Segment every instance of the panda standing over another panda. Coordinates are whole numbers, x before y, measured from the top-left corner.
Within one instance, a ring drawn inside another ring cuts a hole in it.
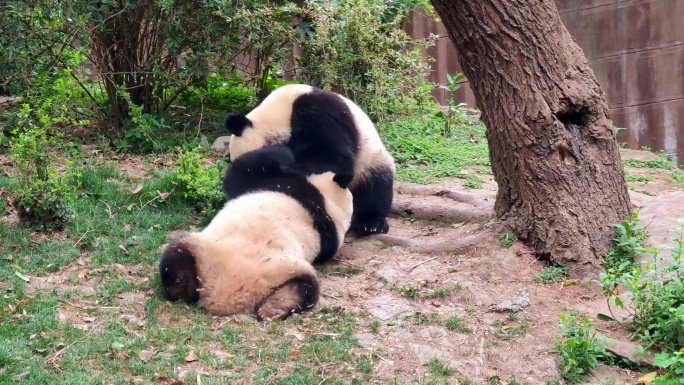
[[[316,272],[311,263],[324,261],[332,257],[340,248],[351,221],[353,205],[352,196],[347,187],[353,178],[352,174],[325,172],[309,175],[299,168],[290,149],[280,144],[250,152],[235,160],[227,172],[224,187],[232,197],[202,232],[186,233],[172,240],[162,253],[159,267],[165,298],[173,301],[180,299],[190,302],[197,302],[215,315],[227,315],[254,310],[258,320],[285,319],[293,313],[309,309],[318,302],[320,287]]]
[[[226,128],[232,135],[229,147],[231,160],[235,161],[245,153],[272,144],[286,144],[292,151],[297,162],[311,175],[329,171],[338,174],[354,174],[349,187],[353,196],[353,214],[351,230],[361,236],[379,233],[387,233],[389,229],[387,218],[392,204],[395,167],[393,159],[384,146],[372,122],[359,106],[343,96],[307,85],[284,85],[275,90],[258,106],[246,115],[240,114],[230,114],[225,121]]]

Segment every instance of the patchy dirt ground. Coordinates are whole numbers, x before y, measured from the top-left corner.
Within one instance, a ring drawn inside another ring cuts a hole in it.
[[[377,333],[360,332],[357,336],[362,346],[379,348],[379,359],[373,363],[373,378],[382,383],[393,379],[408,380],[427,371],[426,363],[435,356],[453,368],[460,375],[480,383],[497,376],[504,384],[514,377],[521,383],[541,384],[560,378],[553,340],[558,334],[558,315],[564,307],[573,307],[585,311],[592,317],[599,332],[611,338],[626,340],[628,335],[606,323],[596,320],[597,313],[608,313],[605,300],[601,297],[599,287],[590,281],[542,285],[534,282],[533,275],[541,272],[546,264],[536,260],[529,249],[517,242],[511,248],[503,248],[496,234],[488,233],[465,253],[430,253],[451,241],[487,231],[487,216],[496,195],[496,185],[489,174],[480,176],[486,180],[482,189],[470,190],[462,188],[462,179],[443,180],[439,185],[422,186],[398,182],[395,208],[391,221],[390,235],[430,245],[434,248],[427,251],[413,244],[394,246],[379,237],[356,239],[349,236],[338,256],[339,263],[320,267],[323,291],[320,306],[345,309],[369,315],[370,323],[376,322]],[[639,169],[633,171],[656,176],[655,181],[630,183],[637,190],[646,187],[653,196],[632,193],[633,204],[641,209],[641,220],[652,233],[651,242],[657,245],[668,243],[671,236],[666,232],[675,226],[677,218],[684,218],[684,188],[675,186],[663,170]],[[153,292],[125,293],[117,307],[121,318],[144,329],[145,319],[144,302]],[[75,264],[57,273],[34,280],[35,289],[42,285],[73,290],[68,277],[84,273],[96,275],[99,271]],[[515,297],[523,288],[529,295],[530,305],[514,315],[489,311],[489,306],[502,303]],[[619,384],[633,382],[638,376],[623,369],[601,368],[588,383],[599,383],[613,376]],[[88,328],[90,320],[81,318],[78,308],[93,305],[64,303],[60,308],[60,317]],[[151,166],[128,158],[121,162],[121,170],[141,178]],[[115,266],[133,280],[145,279],[145,273],[135,271],[135,266]],[[448,194],[464,190],[478,198],[469,203],[460,203]],[[460,330],[448,330],[441,321],[458,315],[464,327]],[[429,205],[436,208],[425,216],[411,214],[415,205]],[[647,153],[630,151],[622,156],[648,157]],[[415,292],[423,294],[422,298],[414,299],[405,294]],[[476,212],[474,217],[462,216],[464,212]],[[344,273],[346,266],[356,273]],[[87,284],[78,290],[88,290]]]

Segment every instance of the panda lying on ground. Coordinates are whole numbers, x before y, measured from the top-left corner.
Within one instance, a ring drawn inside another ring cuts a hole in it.
[[[229,114],[225,121],[226,129],[232,134],[229,147],[231,160],[236,160],[245,153],[272,144],[285,144],[292,150],[297,161],[310,175],[330,171],[338,174],[353,174],[354,178],[349,186],[354,198],[354,208],[351,230],[359,235],[386,233],[389,228],[387,218],[392,204],[395,167],[393,159],[384,146],[371,120],[357,105],[343,96],[306,85],[284,85],[275,90],[258,106],[246,115],[240,114]]]
[[[197,302],[215,315],[226,315],[255,310],[258,320],[285,319],[293,313],[309,309],[317,303],[320,290],[316,272],[311,263],[331,258],[341,247],[344,235],[349,228],[353,209],[352,196],[347,187],[353,176],[329,172],[308,176],[295,164],[293,155],[287,147],[276,144],[248,153],[233,163],[226,175],[224,186],[231,198],[204,230],[197,233],[185,233],[173,239],[163,252],[160,262],[160,273],[166,299],[174,301],[180,299],[190,302]]]

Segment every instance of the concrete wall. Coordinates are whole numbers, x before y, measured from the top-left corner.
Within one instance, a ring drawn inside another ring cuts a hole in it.
[[[649,147],[654,150],[663,150],[677,158],[679,165],[684,163],[684,0],[555,0],[564,23],[583,50],[598,80],[604,89],[615,126],[627,128],[619,133],[618,140],[627,142],[629,148]],[[450,41],[445,37],[426,53],[436,59],[430,81],[445,83],[446,75],[460,71],[456,53]],[[414,37],[424,37],[432,33],[447,36],[443,25],[431,21],[417,12],[405,29]],[[454,96],[457,101],[475,105],[473,94],[466,82]],[[442,104],[446,100],[443,90],[434,95]]]

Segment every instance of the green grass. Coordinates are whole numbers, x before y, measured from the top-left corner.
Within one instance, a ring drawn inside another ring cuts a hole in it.
[[[178,378],[177,368],[185,368],[194,383],[199,369],[203,385],[253,379],[254,383],[308,384],[325,382],[336,384],[365,382],[371,377],[375,357],[360,347],[354,335],[359,325],[358,314],[326,308],[278,323],[243,322],[234,317],[221,322],[197,306],[164,301],[160,295],[157,265],[160,249],[172,230],[188,229],[197,223],[197,215],[175,188],[171,171],[161,168],[153,177],[133,181],[111,165],[87,164],[81,172],[82,187],[75,205],[75,216],[62,233],[40,234],[18,224],[11,228],[0,222],[0,292],[0,383],[34,384],[157,383],[159,377]],[[347,275],[357,274],[361,268],[337,264],[336,272]],[[0,185],[10,192],[18,186],[12,178],[0,177]],[[299,328],[311,331],[296,338],[289,334]],[[189,365],[185,359],[192,350],[198,362]],[[49,273],[53,281],[41,283]],[[157,191],[170,195],[161,200]],[[5,208],[4,199],[0,199],[0,210]]]
[[[446,320],[446,324],[445,325],[448,330],[452,331],[456,331],[462,333],[472,333],[472,329],[465,325],[465,324],[461,318],[457,316],[452,316]]]
[[[465,176],[466,181],[462,184],[464,188],[475,189],[480,189],[484,186],[482,180],[476,175],[470,174]]]
[[[668,173],[669,176],[673,178],[674,183],[679,186],[684,186],[684,172],[680,170],[676,169],[678,170],[673,170]]]
[[[652,176],[641,174],[628,174],[625,176],[627,182],[648,182],[653,181],[656,179]]]
[[[435,376],[440,376],[444,377],[452,375],[454,372],[454,370],[437,358],[432,358],[428,363],[429,372]]]
[[[455,127],[450,135],[444,137],[443,132],[444,121],[440,118],[430,117],[382,124],[378,126],[378,130],[385,139],[388,149],[393,156],[397,166],[397,179],[425,184],[434,183],[444,177],[458,177],[465,166],[489,166],[489,160],[488,149],[484,135],[485,131],[484,125],[480,123],[473,125]],[[471,183],[476,187],[477,183],[472,179]]]
[[[638,168],[651,168],[668,169],[672,168],[672,161],[667,155],[659,154],[658,158],[654,160],[650,161],[646,161],[635,159],[628,159],[623,163],[625,167]]]

